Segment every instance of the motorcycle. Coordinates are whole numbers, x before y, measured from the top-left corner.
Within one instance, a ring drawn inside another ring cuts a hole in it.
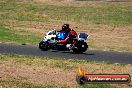
[[[54,30],[52,30],[47,33],[46,32],[46,37],[45,35],[43,39],[39,44],[39,48],[44,51],[50,50],[50,49],[54,50],[65,51],[69,51],[71,50],[75,53],[82,53],[86,51],[88,47],[87,43],[85,41],[89,38],[89,34],[88,36],[87,34],[83,32],[79,33],[77,37],[76,37],[73,35],[69,35],[64,32],[58,31],[60,32],[56,32],[55,28]],[[60,41],[65,39],[66,37],[67,39],[65,43]]]

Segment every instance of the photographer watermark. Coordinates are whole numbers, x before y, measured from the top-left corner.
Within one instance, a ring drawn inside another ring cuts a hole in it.
[[[76,80],[78,84],[93,83],[107,83],[122,84],[127,84],[131,82],[131,76],[128,74],[86,74],[86,71],[81,69],[80,66],[78,70],[79,72],[79,73],[76,78]]]

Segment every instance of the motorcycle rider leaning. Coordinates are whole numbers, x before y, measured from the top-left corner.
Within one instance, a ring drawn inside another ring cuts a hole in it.
[[[60,40],[61,43],[66,43],[70,42],[71,39],[72,41],[72,38],[76,38],[77,36],[76,30],[75,32],[73,29],[69,28],[69,24],[63,24],[62,26],[62,30],[61,28],[60,32],[64,32],[68,34],[68,35],[64,40]]]

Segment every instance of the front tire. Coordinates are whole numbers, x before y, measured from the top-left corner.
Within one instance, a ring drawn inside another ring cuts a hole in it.
[[[49,47],[47,43],[43,41],[42,40],[39,44],[39,48],[44,51],[50,50],[49,49]]]

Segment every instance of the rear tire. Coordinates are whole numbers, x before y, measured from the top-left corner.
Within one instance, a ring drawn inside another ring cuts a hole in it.
[[[85,42],[78,42],[75,44],[75,48],[72,49],[74,53],[82,53],[86,51],[88,47],[87,43]]]
[[[82,46],[82,51],[85,52],[87,50],[88,46],[86,42],[83,42],[81,48]]]
[[[49,47],[47,43],[43,41],[42,40],[39,44],[39,48],[44,51],[50,50],[49,49]]]

